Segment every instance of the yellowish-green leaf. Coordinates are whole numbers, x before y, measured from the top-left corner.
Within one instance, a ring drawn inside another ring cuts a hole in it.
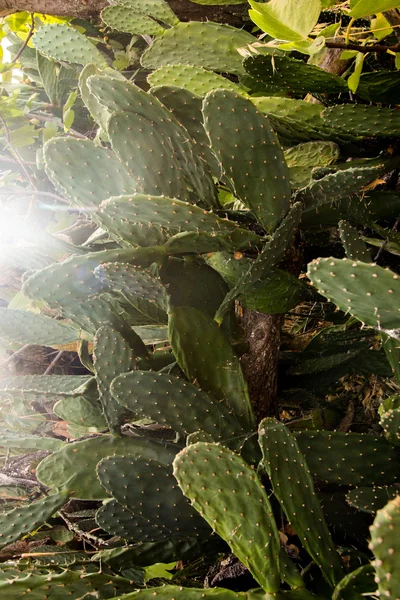
[[[320,52],[325,44],[325,38],[319,37],[312,41],[305,40],[297,42],[290,42],[282,44],[279,44],[278,48],[282,50],[289,51],[296,51],[311,56]]]
[[[379,13],[375,19],[371,20],[371,30],[373,33],[375,38],[380,41],[389,35],[393,32],[393,30],[388,22],[382,13]]]
[[[338,23],[333,23],[329,25],[323,29],[319,32],[317,37],[323,37],[326,39],[334,36],[337,31],[340,27],[340,22],[336,22]]]
[[[374,14],[376,15],[385,11],[395,8],[400,7],[400,3],[399,0],[359,0],[352,8],[350,15],[354,18],[362,18]]]
[[[253,0],[249,0],[252,9],[249,14],[254,23],[264,31],[274,38],[290,42],[298,42],[306,39],[317,23],[321,10],[321,0],[271,0],[267,3],[260,3]]]
[[[362,72],[364,59],[365,59],[365,54],[358,52],[356,58],[355,63],[355,67],[353,72],[347,80],[348,86],[351,92],[355,93],[357,90],[360,81],[360,77]]]

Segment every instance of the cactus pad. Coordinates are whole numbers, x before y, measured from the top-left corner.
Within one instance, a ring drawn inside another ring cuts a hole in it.
[[[104,326],[97,330],[94,340],[93,352],[94,366],[97,383],[98,384],[99,396],[105,418],[111,431],[118,434],[126,411],[115,400],[111,394],[110,389],[111,382],[118,374],[130,371],[133,367],[133,358],[131,348],[121,334],[110,327]]]
[[[396,137],[400,135],[400,116],[398,110],[365,105],[355,105],[339,105],[325,109],[321,114],[322,118],[330,127],[345,131],[351,131],[355,135],[373,137]]]
[[[130,533],[129,538],[140,541],[157,541],[170,538],[180,539],[208,535],[210,530],[198,513],[192,508],[180,490],[173,475],[171,465],[167,466],[163,465],[156,460],[131,457],[117,456],[101,460],[97,468],[98,476],[102,484],[110,495],[131,514]]]
[[[338,76],[329,73],[318,67],[287,56],[281,56],[261,55],[251,56],[245,59],[243,64],[246,71],[253,77],[260,80],[269,86],[278,86],[283,90],[289,90],[301,93],[336,93],[345,92],[348,88],[345,80]]]
[[[230,91],[218,90],[207,95],[203,103],[204,124],[211,143],[212,148],[221,164],[223,173],[231,183],[233,193],[253,212],[261,226],[269,233],[274,231],[288,211],[291,194],[290,177],[279,142],[266,117],[260,113],[251,101]]]
[[[252,35],[242,30],[212,22],[200,22],[192,21],[188,23],[181,23],[166,31],[160,38],[156,39],[152,45],[142,56],[141,61],[144,68],[152,70],[166,65],[185,64],[200,67],[214,71],[239,75],[244,72],[242,65],[242,56],[238,53],[238,48],[244,47],[257,41]]]
[[[244,428],[252,429],[254,422],[254,417],[251,406],[247,384],[238,358],[224,333],[214,320],[207,315],[194,308],[180,306],[171,310],[169,322],[169,335],[172,349],[179,365],[191,381],[197,381],[204,391],[209,392],[215,397],[217,401],[224,402],[231,410],[233,415],[242,423]]]
[[[0,549],[14,542],[24,535],[25,535],[36,529],[52,516],[55,512],[65,504],[68,499],[68,494],[65,490],[61,492],[51,495],[23,507],[18,507],[9,512],[2,513],[0,517]]]
[[[384,486],[362,487],[356,488],[350,491],[346,495],[346,501],[353,507],[360,511],[371,514],[375,514],[377,511],[385,506],[389,500],[395,498],[399,491],[399,485],[395,485],[393,486]]]
[[[149,74],[148,79],[149,84],[153,87],[164,86],[173,86],[184,89],[197,95],[203,97],[210,92],[217,89],[224,89],[229,90],[239,95],[248,96],[237,84],[222,76],[209,70],[191,65],[180,64],[174,65],[166,65],[158,69]]]
[[[136,191],[136,182],[132,175],[113,153],[111,150],[96,146],[91,140],[78,140],[74,138],[56,138],[49,141],[44,147],[44,157],[47,173],[56,186],[68,197],[86,210],[95,212],[101,201],[113,196]]]
[[[301,218],[302,208],[300,203],[295,203],[288,214],[268,242],[267,241],[256,259],[251,264],[248,270],[244,271],[236,284],[227,295],[216,314],[215,318],[218,323],[222,322],[225,313],[237,297],[244,294],[252,289],[253,285],[260,281],[264,280],[274,266],[282,260],[284,255],[292,240]]]
[[[290,522],[307,551],[320,568],[329,584],[334,587],[343,576],[343,572],[338,554],[333,543],[320,505],[315,493],[312,478],[305,460],[294,437],[283,424],[272,418],[262,420],[259,426],[259,441],[263,454],[263,464],[273,485],[273,490],[284,510]]]
[[[339,233],[347,258],[354,261],[371,262],[370,254],[364,241],[359,237],[358,230],[347,222],[343,220],[339,222]]]
[[[111,391],[114,397],[120,404],[142,418],[147,417],[160,424],[168,426],[184,436],[202,429],[212,436],[213,441],[223,441],[224,445],[234,448],[244,433],[239,423],[222,403],[218,403],[196,386],[175,376],[147,371],[135,371],[129,374],[122,374],[113,381]]]
[[[320,431],[311,431],[296,432],[296,439],[309,467],[311,474],[318,479],[330,483],[347,486],[367,486],[391,484],[399,479],[399,466],[400,454],[398,448],[389,443],[385,438],[366,434]]]
[[[71,497],[82,499],[99,500],[107,499],[107,495],[97,479],[96,472],[96,465],[102,458],[115,455],[138,455],[153,458],[164,464],[170,464],[176,453],[174,445],[168,447],[160,443],[147,439],[132,436],[116,437],[105,435],[101,435],[81,441],[68,444],[42,461],[37,468],[37,476],[39,481],[50,488],[67,489]]]
[[[118,4],[125,6],[135,11],[140,12],[153,18],[158,21],[168,24],[172,26],[178,24],[179,20],[168,4],[165,0],[118,0]]]
[[[0,308],[0,338],[8,343],[13,342],[17,342],[21,344],[31,344],[51,346],[58,345],[65,345],[78,340],[79,334],[76,330],[61,322],[47,316],[21,310],[15,310],[8,308]]]
[[[400,496],[397,497],[390,501],[385,507],[378,511],[373,524],[370,529],[371,537],[371,541],[369,547],[375,556],[374,565],[376,572],[375,582],[378,584],[378,593],[381,598],[387,598],[390,600],[394,600],[400,597],[400,575],[398,567],[398,552],[400,552],[400,542],[398,534],[400,523]]]
[[[33,43],[36,49],[47,57],[63,62],[74,63],[84,65],[91,63],[103,69],[108,66],[105,58],[89,40],[89,39],[72,27],[61,24],[51,24],[42,27],[37,31],[33,37]]]
[[[389,269],[375,265],[346,259],[326,258],[320,258],[311,262],[308,267],[308,276],[319,292],[337,304],[342,311],[348,312],[364,323],[380,330],[383,329],[389,335],[396,338],[400,337],[400,310],[396,300],[400,292],[400,279],[398,275]]]
[[[181,451],[174,460],[174,474],[183,492],[191,501],[194,506],[217,533],[228,543],[235,554],[249,570],[266,592],[275,593],[279,590],[280,584],[279,559],[280,547],[279,536],[268,497],[254,470],[246,464],[240,456],[216,444],[197,443]]]
[[[133,35],[142,35],[144,34],[152,36],[162,35],[164,31],[164,28],[152,18],[140,13],[134,11],[128,7],[119,5],[114,5],[105,8],[101,13],[101,17],[105,24],[115,30],[122,32],[129,33]]]

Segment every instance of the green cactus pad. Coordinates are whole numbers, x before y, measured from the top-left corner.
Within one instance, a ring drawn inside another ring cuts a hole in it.
[[[162,35],[164,31],[164,28],[152,18],[140,13],[134,11],[128,7],[119,5],[114,5],[105,8],[101,13],[101,17],[105,24],[115,30],[122,32],[130,33],[133,35],[142,35],[144,34],[152,36]]]
[[[110,114],[106,107],[101,104],[90,91],[87,82],[88,78],[94,75],[100,75],[105,73],[92,64],[87,64],[81,72],[79,79],[79,89],[82,100],[89,111],[93,119],[102,129],[104,136],[107,129],[107,124]],[[119,72],[113,70],[113,75],[118,76]]]
[[[299,93],[338,93],[347,91],[348,89],[346,81],[340,77],[329,73],[318,67],[287,56],[281,56],[261,55],[247,57],[243,63],[245,70],[253,77],[260,80],[269,86],[278,86],[285,91],[289,90]]]
[[[400,341],[393,338],[381,332],[382,346],[385,352],[387,358],[392,368],[395,377],[397,382],[400,383]]]
[[[290,180],[293,187],[300,188],[307,186],[312,181],[312,170],[317,167],[324,167],[336,162],[339,157],[339,148],[336,143],[327,141],[313,141],[306,142],[290,148],[284,151],[284,157],[290,172]]]
[[[162,134],[165,147],[171,149],[179,163],[183,174],[189,183],[198,193],[203,200],[212,199],[215,194],[213,182],[208,172],[207,167],[197,155],[192,140],[188,139],[188,133],[167,109],[153,96],[132,83],[127,81],[120,81],[101,76],[92,76],[87,81],[90,91],[110,113],[131,113],[153,122],[153,132],[156,128]],[[124,139],[129,142],[130,138],[125,131],[123,135]],[[144,140],[143,146],[144,150],[151,140]],[[122,148],[121,140],[117,140],[118,148]]]
[[[102,459],[97,468],[97,473],[100,481],[109,494],[113,496],[117,502],[131,513],[130,533],[129,538],[139,541],[157,541],[170,538],[181,539],[188,537],[203,537],[210,534],[209,528],[197,512],[190,505],[179,488],[173,475],[171,464],[167,467],[155,460],[131,457],[117,457]],[[104,511],[101,516],[104,520]]]
[[[65,443],[61,440],[56,438],[31,435],[26,435],[19,433],[9,431],[5,429],[0,429],[0,447],[11,448],[24,448],[31,449],[55,451],[62,447]]]
[[[94,336],[96,331],[103,326],[110,326],[123,335],[130,344],[132,349],[136,356],[146,358],[148,353],[143,342],[131,327],[131,324],[136,325],[142,325],[153,324],[154,320],[146,315],[146,317],[128,302],[126,298],[114,295],[110,294],[100,294],[89,297],[88,299],[76,302],[72,302],[63,308],[63,314],[68,317],[85,332],[84,335],[90,339]]]
[[[108,123],[107,131],[114,151],[124,165],[129,168],[134,175],[136,191],[155,196],[174,196],[182,200],[190,200],[190,192],[185,177],[185,172],[181,167],[178,157],[174,154],[173,149],[156,122],[150,120],[142,115],[129,112],[113,113]]]
[[[338,583],[333,592],[332,600],[351,600],[371,596],[373,597],[376,590],[376,585],[374,579],[374,570],[373,566],[368,564],[362,566],[348,574]]]
[[[112,381],[118,374],[130,371],[133,367],[133,359],[131,347],[123,337],[122,335],[110,327],[104,326],[97,330],[94,338],[93,355],[95,374],[98,386],[100,400],[105,418],[111,431],[116,434],[119,434],[121,425],[126,412],[121,406],[113,397],[110,391],[110,386]]]
[[[113,196],[136,191],[136,182],[133,176],[114,154],[111,150],[97,146],[90,140],[78,140],[74,138],[54,138],[44,145],[44,157],[47,173],[56,186],[69,198],[87,210],[95,212],[101,201]]]
[[[139,455],[154,459],[164,464],[170,464],[176,453],[175,446],[171,445],[167,446],[151,440],[132,436],[119,437],[100,435],[86,440],[68,444],[42,461],[37,468],[37,477],[40,482],[49,487],[62,490],[67,489],[71,497],[80,499],[95,500],[107,499],[107,495],[97,479],[96,472],[96,465],[102,458],[115,455]]]
[[[94,269],[103,263],[118,262],[128,263],[143,267],[148,267],[154,262],[162,261],[166,251],[161,247],[133,249],[126,250],[122,249],[108,250],[90,253],[82,256],[73,256],[61,263],[56,263],[36,272],[25,280],[23,286],[23,293],[33,299],[45,301],[50,307],[57,309],[85,300],[90,296],[105,290],[104,285],[94,274]]]
[[[28,344],[52,346],[57,345],[65,345],[77,341],[79,334],[76,330],[70,327],[66,324],[44,315],[6,308],[0,308],[0,338],[8,343],[13,342],[17,342],[21,344]]]
[[[208,265],[204,260],[191,258],[184,259],[169,257],[168,261],[165,261],[160,272],[160,276],[163,283],[167,288],[171,306],[191,306],[200,310],[212,317],[214,317],[216,311],[228,291],[228,287],[219,273]]]
[[[388,598],[388,600],[394,600],[400,597],[400,573],[398,567],[398,552],[400,552],[400,539],[398,535],[400,524],[400,496],[398,496],[389,502],[385,507],[378,511],[373,524],[370,529],[371,537],[371,541],[369,547],[375,556],[374,562],[372,563],[376,571],[375,581],[378,585],[378,593],[381,598]]]
[[[237,297],[243,305],[250,309],[267,314],[283,314],[304,300],[308,297],[309,291],[305,285],[298,279],[287,272],[272,268],[262,281],[255,282],[251,288],[245,293]],[[252,261],[243,256],[239,256],[223,252],[217,252],[207,256],[207,261],[225,280],[230,288],[234,287],[245,271],[248,271]]]
[[[16,508],[9,512],[2,513],[0,516],[0,549],[16,541],[21,537],[36,529],[52,516],[55,512],[65,504],[68,499],[68,494],[65,490],[60,492],[46,497],[26,506]]]
[[[391,442],[397,445],[400,445],[400,408],[387,410],[381,417],[380,424],[383,429],[385,437]]]
[[[191,500],[192,504],[217,533],[228,543],[236,556],[242,561],[265,591],[275,593],[279,590],[280,584],[279,562],[280,546],[279,536],[268,497],[254,470],[246,464],[240,456],[216,444],[198,443],[183,449],[174,460],[174,474],[184,494]]]
[[[160,86],[151,88],[151,93],[170,110],[181,125],[183,125],[196,145],[196,150],[199,154],[209,166],[212,173],[218,181],[222,176],[220,168],[217,158],[210,148],[208,137],[204,128],[202,110],[202,98],[188,90],[174,86]]]
[[[118,594],[124,594],[132,589],[132,581],[122,577],[114,577],[107,573],[91,573],[87,574],[79,570],[74,571],[70,569],[60,573],[48,572],[42,575],[24,571],[20,571],[16,578],[6,577],[9,572],[7,569],[5,580],[0,582],[0,593],[4,593],[8,600],[19,600],[26,596],[31,600],[62,600],[67,596],[72,600],[94,597],[100,600],[106,600],[117,597],[124,598]]]
[[[106,430],[108,425],[102,413],[101,404],[96,400],[82,396],[77,396],[72,399],[68,398],[61,399],[57,401],[53,408],[53,413],[60,418],[73,426],[91,428],[99,432]]]
[[[326,109],[321,113],[322,118],[330,127],[345,131],[351,131],[355,135],[373,137],[396,137],[400,135],[400,116],[398,110],[365,105],[338,105]]]
[[[355,488],[346,494],[346,500],[349,505],[357,509],[357,510],[371,514],[375,514],[377,511],[385,506],[389,500],[395,498],[399,491],[399,485],[395,485],[393,486],[384,486],[362,487]]]
[[[211,142],[211,146],[222,166],[222,171],[231,182],[232,192],[253,212],[261,226],[269,233],[275,230],[287,213],[290,205],[291,191],[289,172],[277,138],[266,117],[258,111],[251,101],[229,91],[217,90],[207,95],[203,103],[204,125]]]
[[[147,371],[135,371],[129,374],[122,374],[113,381],[111,388],[111,393],[118,402],[142,418],[150,418],[160,424],[168,426],[184,436],[202,429],[212,436],[213,441],[223,441],[224,445],[234,448],[242,441],[241,437],[245,435],[241,426],[228,410],[222,403],[218,403],[196,386],[180,378],[175,376]]]
[[[143,538],[148,540],[148,534],[153,532],[153,539],[159,531],[156,526],[152,527],[152,523],[144,523],[141,518],[135,519],[131,510],[120,504],[114,499],[104,503],[96,512],[96,524],[112,536],[117,536],[125,540],[138,541]],[[161,534],[157,541],[165,539]],[[135,531],[138,527],[138,521],[139,519],[139,531]]]
[[[165,0],[118,0],[118,4],[131,8],[131,9],[149,16],[157,20],[172,26],[178,24],[179,20],[168,4]]]
[[[391,484],[399,479],[400,454],[398,448],[389,443],[385,438],[366,434],[320,431],[311,430],[299,432],[295,434],[298,445],[305,458],[311,473],[316,478],[326,482],[347,486],[370,486]]]
[[[296,195],[296,200],[302,202],[307,210],[314,209],[326,204],[332,204],[348,198],[354,194],[361,193],[364,187],[376,179],[382,171],[386,171],[382,161],[382,166],[372,166],[349,168],[330,173],[321,179],[313,181],[307,186],[298,191]]]
[[[199,96],[203,97],[210,92],[217,89],[224,89],[232,91],[239,95],[247,96],[246,92],[237,84],[222,76],[209,70],[191,65],[181,64],[166,65],[156,70],[149,74],[148,79],[149,84],[153,87],[164,86],[174,86],[178,88],[182,88]]]
[[[254,418],[247,385],[239,360],[222,330],[213,319],[195,308],[182,306],[171,309],[169,321],[169,335],[171,346],[177,361],[189,380],[197,382],[205,392],[209,392],[220,402],[224,402],[243,426],[251,430],[254,424]]]
[[[264,246],[257,258],[242,275],[226,297],[216,314],[215,318],[218,323],[222,322],[225,313],[237,297],[245,294],[252,289],[253,285],[260,281],[264,280],[274,266],[282,260],[285,253],[290,244],[301,219],[302,208],[300,203],[296,203],[290,210],[288,214],[270,239]]]
[[[154,135],[157,130],[157,141],[165,143],[162,150],[164,157],[163,165],[168,160],[168,152],[179,164],[181,173],[189,186],[202,201],[216,206],[215,187],[207,166],[197,154],[193,141],[189,138],[188,133],[167,109],[153,96],[145,92],[135,85],[127,81],[121,81],[100,76],[92,76],[87,81],[88,87],[99,103],[105,107],[111,113],[126,113],[137,125],[149,121],[153,124],[148,137],[141,142],[142,149],[148,153],[151,148],[151,131]],[[132,135],[125,129],[122,133],[118,127],[113,140],[114,150],[130,162],[136,178],[144,176],[143,169],[149,167],[148,163],[138,170],[131,158],[135,145],[132,139]],[[125,141],[128,145],[129,153],[124,147]],[[152,163],[157,158],[153,156]]]
[[[240,228],[238,228],[231,233],[223,235],[215,235],[211,233],[185,232],[179,233],[168,239],[164,247],[168,254],[206,254],[211,252],[226,251],[234,251],[254,248],[260,241],[259,236],[250,231]]]
[[[341,220],[338,225],[339,227],[339,233],[347,258],[354,261],[371,262],[370,254],[364,241],[360,237],[356,228],[346,221]]]
[[[158,307],[161,313],[165,313],[168,309],[168,296],[165,288],[159,278],[155,277],[150,271],[139,270],[128,263],[104,263],[95,268],[94,273],[99,279],[114,290],[120,291],[130,297],[139,298],[149,303],[155,308]],[[164,315],[160,315],[162,321]]]
[[[294,437],[286,427],[273,418],[266,418],[259,424],[259,441],[263,455],[263,464],[273,485],[273,490],[304,547],[319,567],[328,583],[333,587],[342,579],[343,573],[339,556],[332,541],[321,507],[315,493],[312,478],[305,460]]]
[[[36,396],[44,399],[51,396],[64,395],[70,397],[81,395],[83,389],[89,389],[94,382],[94,378],[85,376],[59,375],[22,375],[20,376],[13,376],[1,379],[0,388],[0,395],[17,395]]]
[[[253,240],[256,244],[260,239],[258,235],[248,233],[229,220],[220,218],[214,214],[192,204],[175,199],[162,196],[151,196],[139,194],[135,194],[131,196],[121,196],[109,199],[101,204],[100,209],[103,221],[110,231],[119,231],[119,235],[125,240],[130,240],[129,233],[134,225],[140,225],[144,228],[149,224],[166,229],[172,233],[186,231],[209,233],[213,236],[230,234],[237,232],[249,240]]]
[[[260,594],[249,592],[236,592],[226,589],[216,587],[216,588],[205,589],[187,588],[179,586],[170,585],[166,585],[161,587],[157,587],[136,591],[129,594],[124,597],[115,598],[115,600],[206,600],[270,600],[270,597],[265,595],[264,591]]]
[[[400,279],[398,275],[389,269],[378,266],[373,263],[367,263],[345,259],[327,258],[319,258],[308,264],[308,275],[312,282],[319,292],[337,304],[341,310],[348,312],[364,323],[380,330],[382,329],[389,335],[396,338],[400,337],[400,310],[396,300],[400,292]]]
[[[236,592],[218,587],[206,589],[187,588],[179,586],[170,585],[166,585],[161,587],[157,587],[136,591],[129,594],[124,597],[115,598],[115,600],[198,600],[271,600],[272,596],[266,595],[263,590],[262,593],[252,592]]]
[[[35,34],[32,40],[35,47],[38,51],[47,56],[58,61],[85,65],[91,63],[103,69],[108,66],[106,59],[89,40],[88,38],[72,27],[61,24],[51,24],[41,27]]]
[[[239,75],[245,72],[242,66],[242,58],[237,49],[255,43],[256,38],[244,31],[233,27],[212,22],[200,22],[192,21],[188,23],[181,23],[168,30],[149,47],[142,56],[141,61],[143,67],[152,70],[167,65],[185,64],[197,67],[201,67],[214,71]]]

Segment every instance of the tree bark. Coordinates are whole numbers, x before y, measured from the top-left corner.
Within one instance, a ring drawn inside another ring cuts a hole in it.
[[[283,323],[284,315],[276,314],[264,314],[251,310],[245,309],[241,321],[248,349],[241,359],[243,370],[248,383],[250,396],[257,422],[268,416],[278,416],[277,384],[277,374],[281,336],[281,328]]]
[[[102,9],[109,5],[109,0],[0,0],[0,17],[20,11],[36,12],[56,16],[72,16],[84,19],[96,18]],[[243,18],[247,12],[247,5],[219,6],[206,6],[193,3],[188,0],[168,0],[171,7],[180,19],[184,21],[193,20],[210,20],[224,23],[240,27],[243,25]]]

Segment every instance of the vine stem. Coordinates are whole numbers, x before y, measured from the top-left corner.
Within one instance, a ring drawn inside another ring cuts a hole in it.
[[[31,24],[27,37],[14,58],[13,63],[19,62],[18,61],[33,35],[35,27],[34,17],[33,13],[30,13],[31,19]]]

